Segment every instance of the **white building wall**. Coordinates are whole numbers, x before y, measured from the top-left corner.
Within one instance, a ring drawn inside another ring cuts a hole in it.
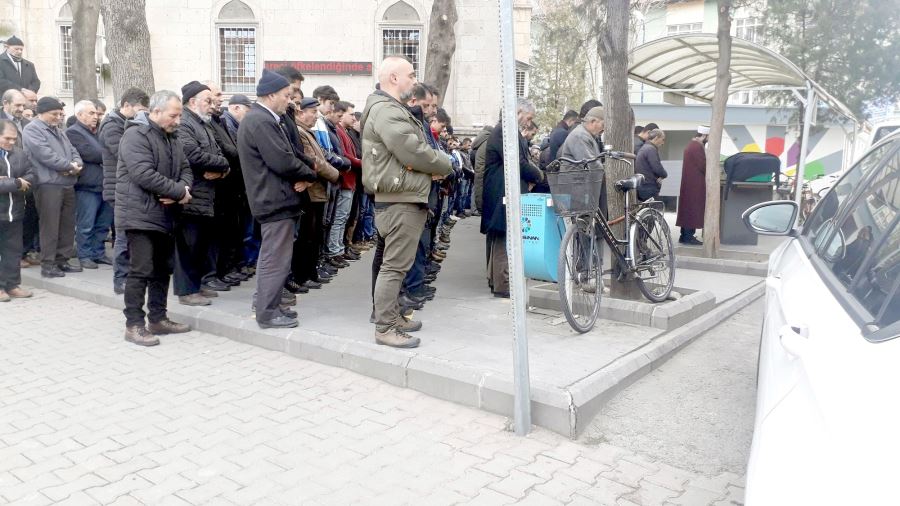
[[[343,98],[363,108],[367,96],[373,91],[381,55],[381,15],[397,0],[291,0],[243,0],[254,12],[257,31],[257,76],[262,72],[264,61],[348,61],[373,62],[373,76],[305,75],[304,92],[309,95],[316,86],[331,84]],[[216,17],[228,0],[147,0],[147,20],[151,38],[151,50],[156,88],[180,91],[181,86],[192,80],[219,80]],[[456,26],[457,47],[451,80],[444,103],[455,124],[462,127],[496,122],[501,102],[499,55],[499,4],[497,0],[457,0],[459,20]],[[65,0],[0,0],[0,35],[17,34],[26,41],[25,57],[33,62],[42,81],[40,95],[58,95],[71,106],[71,97],[60,91],[61,67],[59,32],[59,14]],[[529,62],[531,4],[524,0],[517,3],[515,18],[517,60]],[[427,49],[427,31],[431,2],[426,0],[404,0],[418,11],[421,25],[420,64],[423,72]],[[109,106],[114,103],[111,85],[107,83],[101,97]]]

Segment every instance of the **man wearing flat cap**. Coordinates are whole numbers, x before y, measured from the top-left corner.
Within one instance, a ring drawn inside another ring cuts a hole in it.
[[[4,42],[6,51],[0,55],[0,95],[10,89],[27,89],[36,93],[40,88],[41,82],[38,77],[33,63],[23,58],[24,42],[14,34]]]
[[[294,236],[303,201],[300,196],[317,178],[315,171],[296,154],[300,148],[293,145],[290,138],[299,136],[298,132],[290,132],[283,117],[291,98],[290,84],[286,78],[265,69],[256,89],[258,99],[244,118],[238,130],[238,150],[249,203],[254,218],[260,223],[262,240],[257,266],[256,321],[261,328],[286,328],[298,326],[297,313],[281,304],[282,292],[290,271]]]
[[[81,265],[68,263],[75,255],[74,243],[75,227],[75,196],[74,187],[82,168],[82,159],[60,126],[65,115],[64,104],[54,97],[43,97],[38,101],[36,110],[37,116],[23,130],[23,143],[37,178],[35,194],[38,213],[40,218],[39,231],[41,250],[41,275],[45,277],[62,277],[67,272],[81,272]]]
[[[230,169],[229,163],[220,150],[210,123],[212,101],[210,87],[194,80],[182,87],[183,117],[176,136],[182,145],[193,174],[192,199],[184,208],[176,226],[176,259],[174,275],[174,292],[181,304],[192,306],[208,305],[215,291],[228,291],[230,286],[215,278],[215,255],[213,231],[215,211],[214,206],[216,190],[219,180],[227,175]]]
[[[681,228],[679,243],[689,245],[703,245],[695,236],[697,229],[702,229],[704,225],[706,197],[706,160],[705,147],[709,134],[709,126],[700,126],[684,151],[682,175],[678,204],[676,225]]]

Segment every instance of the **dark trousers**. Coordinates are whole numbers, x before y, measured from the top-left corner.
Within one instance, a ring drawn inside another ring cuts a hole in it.
[[[297,224],[296,217],[282,220],[261,224],[262,241],[256,274],[257,280],[256,315],[257,322],[265,322],[282,315],[279,307],[283,288],[290,272],[294,236]]]
[[[9,290],[21,285],[20,267],[19,262],[22,256],[22,249],[23,223],[20,219],[10,222],[0,221],[0,290]]]
[[[39,219],[34,190],[26,193],[25,198],[26,204],[25,209],[25,213],[23,221],[23,254],[31,252],[36,252],[40,250],[39,239]]]
[[[318,281],[317,267],[322,245],[322,222],[325,206],[325,202],[312,202],[307,205],[304,213],[299,219],[299,232],[293,246],[293,252],[291,264],[291,268],[294,281],[301,284],[307,281]]]
[[[124,283],[128,273],[129,267],[129,258],[126,232],[122,229],[117,228],[113,246],[114,258],[114,283]]]
[[[404,279],[403,288],[406,293],[417,296],[421,296],[424,289],[424,279],[426,275],[426,270],[429,263],[429,255],[431,240],[431,231],[427,226],[424,227],[417,247],[415,259]]]
[[[255,267],[258,260],[261,242],[261,236],[260,225],[253,217],[248,207],[241,211],[241,228],[243,232],[243,266]]]
[[[244,231],[242,227],[240,213],[241,203],[237,197],[232,197],[216,203],[217,211],[215,229],[217,248],[218,252],[215,265],[216,275],[220,278],[240,268],[243,263],[243,245]]]
[[[41,260],[43,268],[48,268],[54,265],[60,265],[75,256],[75,238],[76,202],[74,188],[54,185],[41,185],[35,190],[36,203],[40,219],[40,230]]]
[[[383,237],[376,231],[375,238],[375,246],[372,267],[372,290],[373,312],[374,310],[374,306],[375,288],[377,280],[384,258],[385,242]]]
[[[176,226],[175,235],[175,250],[174,291],[176,296],[182,296],[199,293],[204,277],[214,270],[215,262],[212,228],[214,224],[213,218],[188,215],[183,215]]]
[[[152,324],[166,319],[167,299],[169,280],[172,271],[174,239],[171,235],[160,232],[133,230],[126,230],[126,235],[130,261],[129,270],[126,280],[124,297],[125,307],[126,326],[144,325],[145,314],[143,307],[146,298],[148,319]]]

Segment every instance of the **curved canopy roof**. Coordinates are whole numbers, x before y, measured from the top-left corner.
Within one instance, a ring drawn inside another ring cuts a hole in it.
[[[697,100],[710,103],[714,94],[717,62],[719,54],[718,41],[716,34],[684,34],[671,36],[651,41],[633,49],[631,53],[631,65],[628,72],[630,79]],[[819,96],[837,112],[855,121],[860,122],[849,108],[829,94],[789,60],[767,48],[739,38],[732,38],[731,76],[731,90],[760,89],[783,87],[797,87],[805,90],[808,82]]]

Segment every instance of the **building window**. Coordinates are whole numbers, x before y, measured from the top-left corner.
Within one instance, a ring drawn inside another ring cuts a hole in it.
[[[219,79],[223,92],[230,94],[239,93],[254,94],[258,68],[257,64],[259,56],[258,35],[258,27],[252,9],[240,0],[232,0],[221,8],[216,22],[217,46],[218,57],[217,62]]]
[[[382,58],[393,55],[401,55],[410,60],[417,74],[421,76],[421,68],[423,60],[421,42],[424,30],[418,11],[409,4],[402,0],[394,3],[386,9],[379,23],[381,38]]]
[[[419,73],[420,53],[420,42],[421,32],[417,29],[382,29],[383,57],[394,55],[402,55],[409,59],[417,73]]]
[[[72,60],[72,26],[68,24],[59,26],[60,46],[60,60],[61,64],[60,73],[60,92],[72,93],[73,89]]]
[[[763,27],[761,18],[753,17],[748,18],[742,18],[734,20],[735,31],[734,36],[758,44]]]
[[[703,28],[702,23],[689,23],[685,24],[667,25],[667,35],[673,35],[695,33],[701,33]]]
[[[255,89],[256,75],[256,28],[228,27],[219,27],[219,56],[220,80],[224,93],[253,93]]]
[[[517,69],[515,74],[516,82],[516,97],[525,98],[527,89],[526,86],[527,76],[527,72],[524,70]]]

